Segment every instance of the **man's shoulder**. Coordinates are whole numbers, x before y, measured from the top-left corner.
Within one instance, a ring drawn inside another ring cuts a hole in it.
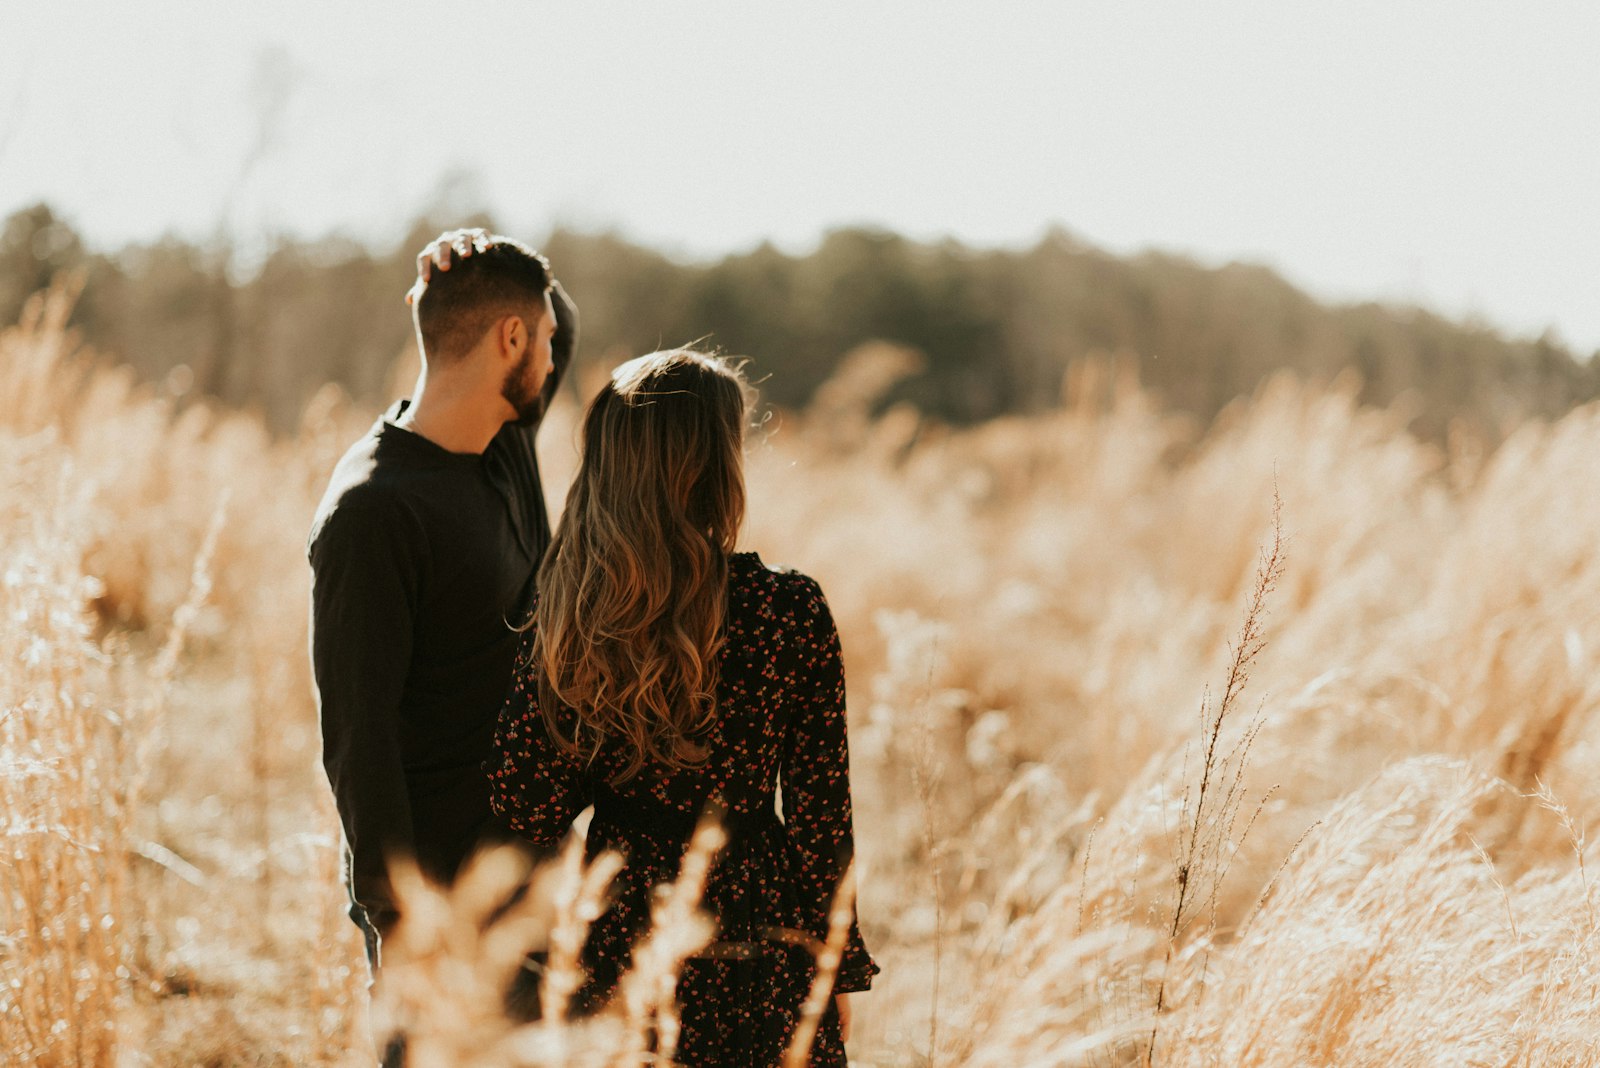
[[[332,530],[351,528],[369,528],[376,524],[406,523],[412,511],[406,479],[397,476],[382,444],[382,420],[350,446],[336,464],[315,513],[307,541],[308,552]]]

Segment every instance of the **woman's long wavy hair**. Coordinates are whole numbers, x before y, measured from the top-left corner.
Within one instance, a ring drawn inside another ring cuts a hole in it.
[[[744,430],[751,407],[751,390],[735,365],[689,348],[643,355],[618,367],[590,406],[584,423],[582,463],[567,498],[563,518],[539,572],[533,653],[540,671],[539,707],[551,736],[564,748],[592,760],[609,740],[620,742],[624,760],[615,781],[632,778],[649,762],[687,769],[706,759],[701,737],[714,721],[729,565],[746,504],[742,464]],[[562,706],[577,712],[571,734],[560,727]]]

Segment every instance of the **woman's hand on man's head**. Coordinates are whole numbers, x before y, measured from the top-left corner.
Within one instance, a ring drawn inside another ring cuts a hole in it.
[[[493,241],[493,234],[482,228],[464,228],[443,232],[427,244],[417,255],[417,279],[404,298],[408,305],[414,304],[429,281],[433,270],[448,271],[456,258],[463,259],[477,252],[485,251]]]
[[[417,271],[419,279],[424,282],[428,281],[434,268],[445,271],[450,269],[454,257],[466,258],[476,252],[486,251],[494,237],[484,228],[461,228],[442,233],[422,249],[417,255]]]

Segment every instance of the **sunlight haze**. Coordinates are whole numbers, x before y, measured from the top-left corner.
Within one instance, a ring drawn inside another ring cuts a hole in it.
[[[1600,8],[1580,2],[1343,3],[1338,5],[1123,3],[620,4],[456,3],[212,5],[164,1],[141,4],[7,5],[0,43],[0,213],[45,199],[97,246],[231,230],[249,247],[275,235],[344,233],[382,246],[397,241],[420,210],[489,208],[504,227],[537,236],[553,225],[615,229],[679,255],[712,256],[768,240],[801,251],[829,227],[862,223],[980,245],[1025,245],[1053,225],[1120,254],[1156,246],[1218,263],[1237,258],[1272,265],[1320,298],[1412,301],[1528,336],[1550,329],[1585,355],[1600,344]]]

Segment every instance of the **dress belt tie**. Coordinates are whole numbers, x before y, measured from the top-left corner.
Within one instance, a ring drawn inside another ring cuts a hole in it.
[[[607,785],[599,785],[594,794],[594,819],[629,834],[642,834],[656,840],[684,844],[691,838],[699,822],[698,817],[647,798],[641,799],[621,794]],[[753,940],[725,940],[712,942],[691,956],[696,958],[747,960],[765,955],[784,945],[803,947],[814,955],[821,951],[821,943],[813,934],[789,927],[761,925],[752,930]],[[707,805],[720,808],[720,821],[731,842],[746,838],[766,827],[782,824],[769,797],[750,812],[729,811],[716,800]]]
[[[607,785],[596,786],[594,797],[594,818],[622,831],[639,833],[658,840],[687,843],[700,821],[696,815],[666,806],[649,798],[641,799],[619,793]],[[728,809],[716,800],[707,805],[720,808],[720,821],[731,841],[747,837],[766,827],[780,823],[770,795],[751,812],[739,812]]]

